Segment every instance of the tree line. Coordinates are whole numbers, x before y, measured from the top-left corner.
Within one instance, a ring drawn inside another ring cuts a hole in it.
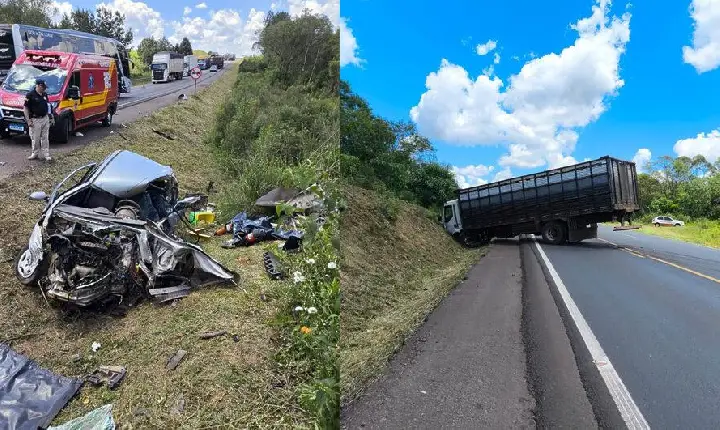
[[[76,8],[69,14],[65,13],[59,23],[55,24],[52,19],[59,11],[52,0],[2,0],[0,4],[0,22],[6,23],[31,25],[44,28],[66,28],[116,39],[127,48],[134,40],[133,30],[125,28],[125,16],[117,11],[113,11],[101,6],[93,10],[81,8]],[[185,55],[193,55],[194,51],[190,41],[186,36],[178,44],[173,44],[165,37],[158,39],[151,37],[142,39],[137,48],[138,56],[146,65],[151,63],[153,54],[162,51],[173,51]],[[225,59],[235,59],[234,54],[226,54]],[[207,55],[218,54],[208,50]]]
[[[0,22],[12,24],[23,24],[46,28],[66,28],[116,39],[127,47],[133,40],[132,29],[125,29],[125,16],[116,11],[114,12],[102,6],[97,7],[95,11],[79,8],[72,11],[69,15],[65,13],[60,23],[54,24],[52,19],[59,11],[52,0],[5,0],[0,3]]]
[[[720,220],[720,159],[711,162],[701,155],[690,158],[685,156],[675,157],[663,156],[649,162],[644,166],[637,166],[646,172],[638,174],[638,184],[641,209],[644,216],[649,217],[668,215],[688,218],[689,220],[700,219]]]
[[[441,207],[454,193],[457,188],[455,177],[448,167],[439,163],[435,160],[434,150],[429,140],[418,133],[414,123],[389,121],[374,114],[367,102],[353,91],[347,82],[342,81],[340,85],[341,125],[341,136],[340,147],[342,159],[342,177],[351,184],[382,192],[388,192],[399,198],[433,209]]]

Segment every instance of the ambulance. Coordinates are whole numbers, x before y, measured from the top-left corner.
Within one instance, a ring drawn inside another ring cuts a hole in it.
[[[50,140],[67,144],[71,135],[77,130],[99,122],[104,126],[109,127],[118,105],[118,70],[116,60],[102,55],[69,53],[53,51],[26,50],[17,58],[0,88],[0,139],[19,134],[29,134],[23,111],[25,95],[34,88],[36,79],[43,79],[47,85],[47,92],[55,124],[50,131]]]

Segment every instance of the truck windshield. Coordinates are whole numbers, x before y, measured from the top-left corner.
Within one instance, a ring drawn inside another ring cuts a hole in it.
[[[167,68],[167,65],[164,63],[153,63],[150,67],[154,70],[163,70]]]
[[[1,86],[6,90],[16,92],[27,92],[34,88],[36,79],[44,79],[47,85],[47,94],[58,94],[61,90],[67,76],[67,70],[56,68],[42,68],[26,64],[16,64],[11,69],[7,77]]]

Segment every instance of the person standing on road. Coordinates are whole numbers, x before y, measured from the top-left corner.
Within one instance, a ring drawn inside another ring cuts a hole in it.
[[[52,161],[49,150],[49,130],[54,121],[51,111],[50,105],[46,91],[46,82],[40,78],[35,81],[35,88],[27,93],[24,105],[24,112],[30,133],[32,145],[32,152],[28,159],[37,159],[40,151],[42,151],[42,155],[46,161]]]

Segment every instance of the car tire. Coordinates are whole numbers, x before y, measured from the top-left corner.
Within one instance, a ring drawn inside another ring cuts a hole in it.
[[[566,229],[564,224],[556,221],[552,221],[543,225],[541,232],[542,237],[544,241],[553,245],[559,245],[565,243],[567,239]]]
[[[71,117],[67,115],[60,117],[56,125],[56,130],[54,134],[55,139],[54,140],[59,143],[64,144],[69,143],[70,135],[72,131],[72,124]]]
[[[109,108],[104,119],[102,121],[102,126],[106,127],[110,127],[112,125],[113,113],[112,113],[110,108]]]
[[[28,286],[34,285],[46,274],[48,266],[47,257],[42,259],[32,273],[21,273],[19,266],[23,260],[29,258],[28,254],[29,252],[29,246],[25,246],[19,254],[15,258],[13,266],[16,276],[21,284]]]
[[[660,227],[660,223],[655,222],[657,223],[653,224],[657,227]]]

